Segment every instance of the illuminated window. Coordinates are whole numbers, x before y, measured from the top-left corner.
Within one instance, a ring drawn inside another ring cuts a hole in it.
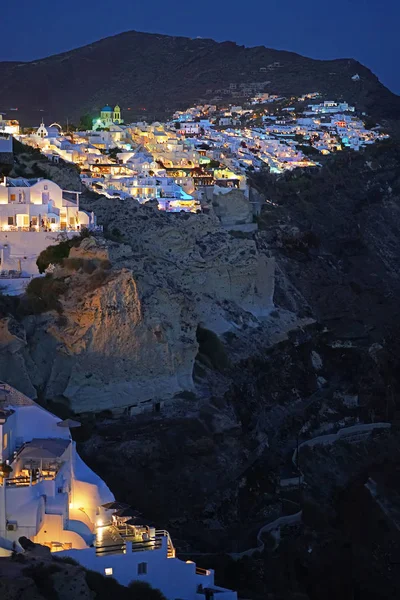
[[[143,562],[138,564],[138,574],[147,574],[147,563]]]
[[[6,433],[4,433],[3,438],[3,449],[4,451],[7,447],[8,443],[8,434]]]
[[[105,568],[105,575],[108,576],[112,576],[113,574],[113,569],[111,568]]]

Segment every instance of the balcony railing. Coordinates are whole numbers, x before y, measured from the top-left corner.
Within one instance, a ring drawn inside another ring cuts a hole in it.
[[[48,227],[42,226],[34,226],[30,227],[28,226],[24,226],[4,225],[0,227],[0,231],[9,232],[42,232],[53,233],[66,232],[78,232],[82,229],[86,229],[86,226],[78,226],[70,227],[72,226],[64,227],[56,226],[50,224]],[[103,231],[103,226],[99,225],[88,225],[87,229],[90,231],[101,232]]]
[[[132,552],[147,551],[158,550],[162,548],[162,540],[156,537],[150,539],[146,541],[132,541],[121,539],[122,540],[112,544],[106,544],[96,545],[96,555],[100,556],[108,554],[126,554],[130,546]]]
[[[163,548],[163,539],[166,538],[167,554],[168,558],[175,558],[175,550],[168,532],[164,530],[156,531],[156,535],[145,539],[135,539],[131,533],[125,527],[119,528],[111,526],[100,527],[101,535],[97,537],[97,542],[95,545],[96,555],[99,556],[110,554],[125,554],[128,552],[138,552],[160,550]]]
[[[55,470],[53,473],[41,474],[37,476],[33,476],[31,478],[27,476],[18,476],[13,478],[9,478],[5,479],[6,486],[15,487],[35,485],[43,481],[51,481],[55,479],[57,473]]]

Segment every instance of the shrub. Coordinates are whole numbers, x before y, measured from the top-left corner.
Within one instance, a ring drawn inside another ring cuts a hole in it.
[[[211,365],[215,369],[220,371],[223,370],[229,366],[229,361],[224,347],[218,336],[213,332],[199,325],[196,332],[196,336],[199,347],[199,351],[197,357],[200,360]]]
[[[107,226],[104,231],[104,236],[105,238],[115,242],[120,243],[124,240],[123,236],[121,232],[118,227],[113,227],[112,229],[108,229]]]
[[[105,576],[95,571],[87,570],[85,576],[86,582],[88,586],[96,595],[96,600],[110,600],[111,597],[120,600],[127,600],[125,594],[126,589],[117,582],[113,577]]]
[[[56,562],[60,562],[68,564],[75,566],[79,566],[79,563],[71,557],[67,556],[65,556],[59,557],[55,555],[53,558]]]
[[[19,304],[19,299],[15,296],[10,296],[3,294],[0,290],[0,319],[8,315],[8,314],[15,315]]]
[[[79,246],[83,238],[91,237],[88,228],[83,228],[79,234],[69,239],[63,240],[57,244],[49,246],[39,254],[36,263],[40,273],[44,273],[47,268],[50,264],[62,264],[64,259],[68,258],[69,254],[71,248]]]
[[[166,600],[163,594],[158,590],[153,588],[147,583],[139,581],[133,581],[126,587],[118,583],[113,577],[105,576],[95,571],[87,570],[85,576],[87,584],[91,591],[95,593],[95,600],[109,600],[113,598],[120,600]]]
[[[166,600],[164,595],[162,594],[160,590],[151,587],[148,583],[140,581],[132,581],[128,586],[129,592],[127,596],[127,600]]]
[[[58,244],[49,246],[39,254],[36,263],[38,267],[40,273],[44,273],[47,268],[50,264],[61,264],[65,258],[68,258],[70,249],[74,245],[73,242],[74,238],[71,239],[62,241]],[[77,237],[78,241],[81,239]]]
[[[41,562],[40,564],[26,568],[22,570],[23,575],[32,578],[36,585],[41,595],[47,600],[58,600],[58,595],[55,589],[53,579],[52,581],[51,575],[62,570],[59,565],[54,564],[44,565]]]
[[[43,277],[35,278],[31,280],[27,287],[25,296],[22,300],[20,305],[22,313],[27,314],[39,314],[46,311],[55,310],[62,313],[62,306],[58,298],[67,291],[67,285],[61,280],[55,279],[50,275]]]

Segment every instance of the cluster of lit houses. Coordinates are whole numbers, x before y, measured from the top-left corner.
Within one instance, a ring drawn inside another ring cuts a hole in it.
[[[318,156],[341,150],[346,147],[356,150],[386,136],[378,129],[367,129],[363,121],[346,102],[320,101],[319,93],[311,93],[298,98],[286,98],[259,92],[243,106],[198,105],[175,113],[169,122],[124,124],[119,106],[105,106],[94,120],[91,130],[65,133],[57,123],[47,127],[42,123],[34,133],[18,136],[23,142],[38,148],[52,160],[57,162],[60,158],[78,165],[81,171],[82,182],[88,187],[109,197],[134,197],[143,202],[156,199],[161,210],[195,212],[201,209],[199,188],[212,185],[245,188],[247,170],[256,170],[268,166],[272,172],[278,173],[300,167],[312,167],[318,164]]]
[[[247,176],[249,172],[268,167],[272,173],[318,165],[322,155],[348,148],[355,150],[387,137],[379,128],[368,129],[353,107],[344,102],[322,100],[317,92],[297,98],[288,98],[259,92],[243,105],[199,105],[175,113],[169,122],[124,124],[119,106],[104,106],[89,131],[64,132],[57,122],[47,126],[43,122],[29,134],[20,134],[18,121],[0,118],[0,156],[4,147],[12,144],[11,134],[24,143],[37,148],[53,162],[65,161],[74,163],[79,167],[83,185],[109,198],[136,199],[142,203],[156,199],[160,210],[170,212],[201,211],[205,188],[240,188],[248,198]],[[59,233],[72,236],[83,227],[97,228],[95,216],[79,209],[79,194],[63,190],[51,181],[4,178],[0,185],[0,256],[2,270],[30,274],[36,272],[36,255]],[[31,233],[41,233],[33,238]]]

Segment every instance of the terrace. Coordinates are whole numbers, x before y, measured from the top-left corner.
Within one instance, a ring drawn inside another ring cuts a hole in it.
[[[144,525],[132,525],[128,523],[121,522],[121,519],[113,518],[112,524],[102,525],[98,525],[95,532],[96,536],[95,544],[96,556],[101,556],[113,554],[126,554],[130,552],[151,551],[159,551],[164,549],[168,558],[175,558],[175,550],[172,541],[168,532],[164,530],[156,530],[152,527]]]
[[[35,439],[30,442],[24,444],[17,452],[11,466],[13,476],[5,479],[5,483],[8,487],[33,486],[44,481],[54,481],[63,465],[66,461],[70,445],[70,440],[60,439]]]

